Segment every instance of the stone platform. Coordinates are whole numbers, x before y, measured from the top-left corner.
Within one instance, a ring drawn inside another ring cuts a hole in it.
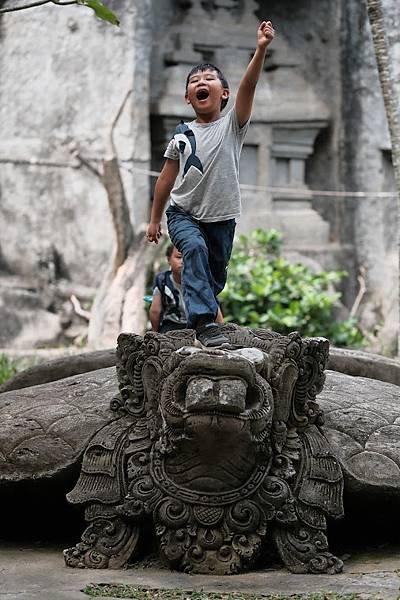
[[[90,570],[70,569],[65,567],[62,552],[63,545],[57,546],[47,546],[17,545],[0,545],[0,600],[83,600],[91,598],[81,591],[90,583],[103,583],[126,584],[153,589],[158,588],[222,592],[240,592],[260,596],[270,594],[290,595],[295,594],[306,594],[327,591],[345,594],[356,593],[367,599],[396,600],[400,597],[400,547],[390,546],[372,549],[364,553],[361,549],[350,556],[344,554],[345,569],[343,573],[338,575],[302,575],[289,573],[286,569],[271,569],[237,575],[221,576],[188,575],[164,569],[148,568],[134,568],[126,570]]]

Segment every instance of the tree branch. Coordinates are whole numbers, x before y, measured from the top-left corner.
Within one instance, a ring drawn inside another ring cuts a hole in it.
[[[124,109],[126,104],[129,97],[132,92],[132,89],[129,89],[126,94],[113,120],[111,124],[109,138],[109,142],[111,151],[113,157],[116,156],[116,150],[114,140],[114,131],[120,117]]]
[[[90,312],[83,309],[77,297],[73,294],[72,294],[70,298],[70,300],[73,306],[75,313],[79,316],[87,320],[88,321],[90,321]]]
[[[362,299],[367,291],[366,284],[366,268],[363,264],[360,268],[359,274],[357,278],[359,285],[359,290],[349,314],[350,318],[355,317],[359,307]]]
[[[0,9],[0,14],[17,11],[26,9],[46,4],[47,4],[53,1],[51,0],[39,0],[37,1],[29,4],[16,7],[4,8]]]
[[[113,273],[116,273],[118,269],[124,262],[131,246],[135,241],[135,237],[130,218],[130,213],[126,197],[118,161],[117,151],[114,140],[114,130],[122,114],[128,100],[133,90],[129,89],[126,93],[111,123],[109,131],[108,148],[106,148],[106,157],[103,161],[103,173],[102,182],[107,192],[110,211],[112,216],[114,229],[116,237],[116,253],[114,259]]]
[[[57,0],[38,0],[38,1],[23,5],[0,9],[0,14],[22,10],[28,9],[50,3],[52,3],[59,6],[63,6],[77,4],[77,0],[68,0],[64,2]]]
[[[116,239],[116,250],[113,262],[112,272],[114,275],[127,258],[129,250],[135,241],[135,234],[131,224],[129,207],[127,202],[119,165],[116,147],[114,141],[114,131],[133,89],[128,89],[111,122],[107,141],[106,156],[102,161],[102,173],[98,170],[76,150],[75,144],[70,145],[70,150],[73,156],[83,165],[99,178],[106,191]]]
[[[85,166],[89,171],[101,180],[103,176],[101,172],[94,167],[90,162],[90,161],[86,159],[78,152],[73,152],[73,156],[79,160],[81,164]]]

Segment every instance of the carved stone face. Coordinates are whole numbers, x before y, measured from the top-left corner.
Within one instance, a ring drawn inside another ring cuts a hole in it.
[[[272,415],[272,392],[268,382],[256,371],[261,369],[267,355],[256,349],[247,352],[214,350],[202,351],[195,348],[184,348],[177,352],[180,363],[165,380],[162,389],[160,406],[169,452],[164,462],[166,475],[178,485],[206,493],[219,493],[238,488],[251,476],[260,453],[266,453]]]
[[[142,521],[150,517],[158,540],[160,555],[170,567],[197,573],[230,574],[251,566],[273,539],[285,563],[295,572],[338,572],[343,564],[329,553],[325,534],[327,515],[340,515],[342,482],[340,466],[330,452],[324,437],[315,423],[320,423],[320,413],[314,398],[323,381],[323,370],[327,360],[328,343],[322,339],[301,340],[295,333],[287,337],[264,330],[247,330],[228,324],[225,329],[229,336],[232,350],[199,350],[194,344],[193,332],[172,332],[166,335],[149,333],[144,337],[126,334],[120,335],[118,373],[121,394],[113,399],[112,408],[121,415],[97,434],[86,451],[80,479],[72,494],[82,503],[88,504],[86,512],[90,524],[77,547],[66,551],[67,563],[73,566],[120,566],[126,563],[136,545]]]

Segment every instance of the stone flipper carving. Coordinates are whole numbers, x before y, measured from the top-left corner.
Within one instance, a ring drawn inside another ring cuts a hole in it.
[[[193,332],[186,331],[140,336],[125,334],[119,336],[117,354],[119,394],[110,404],[116,418],[93,437],[86,450],[80,478],[68,498],[70,502],[85,505],[87,526],[80,543],[64,552],[67,566],[118,568],[126,564],[136,547],[140,532],[146,522],[154,527],[162,559],[172,568],[197,573],[230,574],[249,568],[269,553],[273,543],[285,564],[292,572],[331,573],[341,571],[342,562],[329,553],[326,535],[326,518],[342,516],[343,474],[320,428],[322,415],[315,400],[324,383],[324,370],[328,355],[328,342],[322,338],[302,339],[296,334],[282,336],[269,331],[244,329],[234,325],[226,325],[222,328],[232,343],[224,349],[201,349],[195,346]]]

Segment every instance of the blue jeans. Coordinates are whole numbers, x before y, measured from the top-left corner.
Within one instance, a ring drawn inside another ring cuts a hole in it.
[[[195,328],[198,320],[201,323],[215,320],[218,309],[217,295],[222,291],[225,285],[227,276],[227,268],[231,253],[236,223],[234,219],[218,222],[200,222],[181,209],[175,206],[170,206],[166,211],[169,235],[172,242],[182,254],[183,258],[182,285],[188,320],[188,328]]]

